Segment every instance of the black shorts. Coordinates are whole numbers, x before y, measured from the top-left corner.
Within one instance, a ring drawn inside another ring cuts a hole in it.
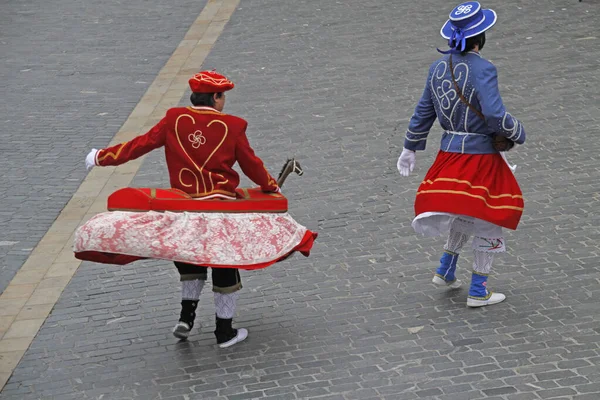
[[[237,291],[242,288],[241,277],[238,269],[230,268],[211,268],[211,274],[213,286],[213,292],[224,293],[232,293]],[[201,280],[207,280],[208,267],[200,266],[179,262],[174,262],[179,272],[181,281],[198,279]]]

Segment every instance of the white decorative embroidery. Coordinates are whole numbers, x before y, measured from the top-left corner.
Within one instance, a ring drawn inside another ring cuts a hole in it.
[[[196,131],[188,136],[189,141],[192,143],[192,147],[196,149],[200,146],[206,143],[206,139],[203,135],[202,131],[198,130],[196,130]]]
[[[453,134],[448,142],[448,144],[445,151],[449,151],[450,147],[455,136]]]
[[[469,132],[468,125],[468,116],[470,109],[470,107],[467,107],[465,112],[464,121],[464,128],[465,132]],[[470,95],[468,100],[472,105],[472,99],[475,92],[473,90]]]
[[[444,79],[449,67],[447,61],[441,61],[435,68],[430,82],[431,90],[437,100],[441,114],[449,122],[451,131],[455,129],[453,118],[459,103],[460,103],[458,94],[454,88],[454,84],[451,79]],[[461,90],[466,97],[465,91],[468,80],[469,72],[469,66],[465,63],[459,63],[454,65],[454,73],[458,85],[462,84]],[[434,78],[438,84],[437,88],[434,85]],[[446,111],[450,111],[449,115]]]
[[[407,129],[407,133],[409,133],[413,135],[425,135],[429,133],[430,132],[429,130],[424,132],[414,132],[410,130]]]
[[[512,140],[517,140],[520,136],[520,125],[519,121],[510,114],[506,112],[502,120],[502,129],[507,132],[512,134],[507,138]],[[515,139],[515,137],[518,133],[518,137]]]
[[[452,104],[452,101],[457,98],[457,94],[453,87],[453,85],[451,81],[447,79],[443,79],[447,71],[448,67],[447,63],[445,61],[441,61],[436,67],[433,73],[431,81],[431,89],[439,103],[441,109],[445,110],[449,110]],[[440,87],[434,87],[434,79],[440,81]],[[439,68],[443,66],[443,69]]]
[[[473,5],[469,4],[467,5],[462,5],[458,6],[456,11],[455,14],[457,16],[463,14],[467,14],[471,12],[472,6]]]

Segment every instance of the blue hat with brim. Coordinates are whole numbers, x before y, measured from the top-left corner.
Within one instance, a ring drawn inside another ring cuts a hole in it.
[[[449,47],[452,49],[448,52],[459,52],[464,51],[466,39],[476,36],[490,29],[497,22],[497,16],[494,10],[488,9],[483,9],[478,1],[470,1],[461,4],[454,8],[449,15],[449,19],[443,26],[440,31],[441,36],[448,40]]]

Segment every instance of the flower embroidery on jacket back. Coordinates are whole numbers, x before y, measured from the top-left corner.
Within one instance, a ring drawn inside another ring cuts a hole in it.
[[[198,130],[197,130],[193,133],[191,133],[188,137],[189,141],[192,143],[192,147],[196,149],[200,147],[202,145],[206,143],[206,139],[203,135],[202,131]]]

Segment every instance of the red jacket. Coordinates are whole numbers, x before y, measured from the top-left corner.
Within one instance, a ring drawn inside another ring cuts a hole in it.
[[[148,132],[127,142],[101,150],[96,154],[96,165],[109,166],[119,165],[139,157],[161,146],[165,147],[166,160],[172,187],[185,191],[193,197],[203,197],[219,194],[235,197],[235,190],[239,184],[239,176],[232,168],[237,161],[244,173],[265,191],[275,191],[279,188],[274,178],[267,172],[261,159],[256,156],[248,141],[246,134],[247,122],[241,118],[221,113],[209,107],[170,108],[163,119]]]

